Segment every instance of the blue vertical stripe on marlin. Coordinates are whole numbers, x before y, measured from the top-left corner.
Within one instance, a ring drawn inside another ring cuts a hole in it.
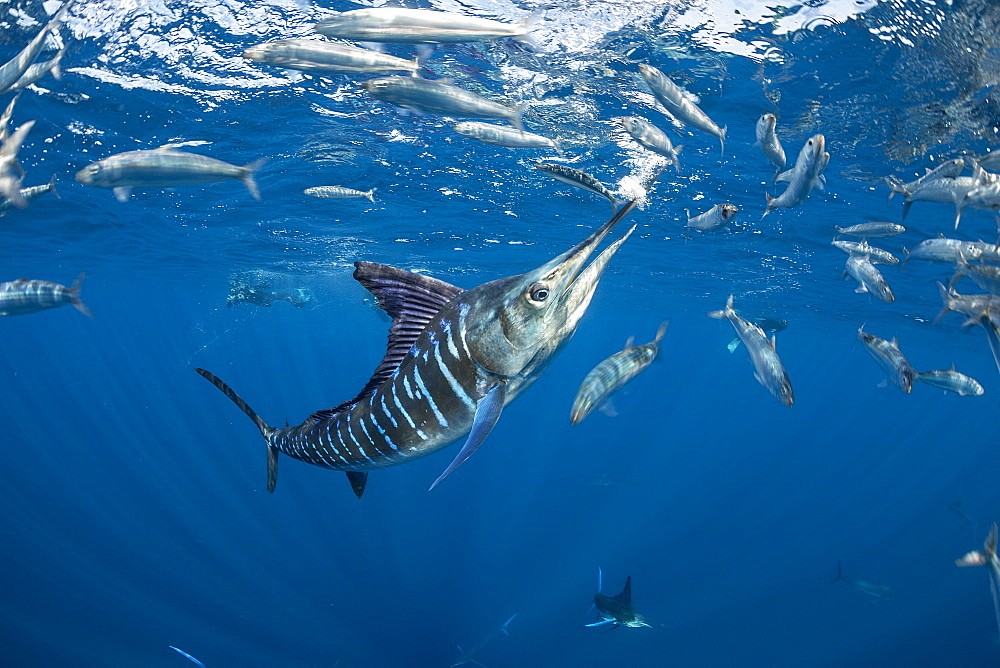
[[[635,227],[603,251],[587,268],[584,264],[603,239],[636,204],[633,200],[581,243],[535,270],[463,290],[440,280],[372,262],[355,262],[354,278],[375,295],[379,304],[392,318],[386,355],[363,390],[352,400],[313,414],[298,426],[271,428],[228,385],[206,370],[195,369],[236,403],[256,424],[267,442],[267,489],[272,492],[276,484],[278,452],[320,467],[345,471],[356,495],[362,497],[369,471],[405,463],[440,450],[468,434],[464,446],[441,476],[431,485],[432,489],[479,447],[497,421],[504,406],[536,380],[572,334],[589,305],[604,268]]]

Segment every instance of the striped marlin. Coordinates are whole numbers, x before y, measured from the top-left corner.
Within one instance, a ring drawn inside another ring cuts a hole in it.
[[[195,369],[230,398],[258,427],[267,445],[267,491],[274,492],[279,453],[328,469],[345,471],[356,495],[362,497],[369,471],[402,464],[433,453],[468,435],[463,447],[445,471],[430,485],[432,490],[481,445],[499,418],[503,408],[536,380],[574,332],[589,305],[605,267],[635,227],[606,248],[586,269],[584,264],[603,239],[636,204],[634,199],[579,244],[534,270],[464,290],[434,278],[372,262],[355,262],[354,278],[375,295],[380,306],[393,318],[386,353],[369,382],[355,398],[329,409],[317,411],[299,425],[273,429],[230,388],[210,371]]]

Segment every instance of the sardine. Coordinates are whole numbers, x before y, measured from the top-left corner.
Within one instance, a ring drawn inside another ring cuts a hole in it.
[[[953,178],[959,176],[965,167],[965,161],[960,157],[946,161],[934,169],[926,169],[925,174],[917,179],[908,183],[903,183],[901,179],[893,176],[885,177],[886,183],[890,189],[889,201],[895,194],[899,193],[907,197],[926,183],[941,178]]]
[[[729,203],[715,204],[710,210],[696,216],[692,217],[688,209],[684,209],[687,219],[686,227],[699,230],[705,232],[716,230],[726,226],[735,216],[738,211],[737,207]]]
[[[581,384],[576,395],[571,412],[571,424],[576,425],[590,414],[594,408],[603,403],[616,391],[629,382],[652,362],[658,354],[658,345],[666,332],[669,321],[665,321],[660,326],[653,341],[637,346],[633,346],[633,337],[629,338],[624,349],[602,361],[589,372]]]
[[[616,199],[609,189],[594,177],[582,171],[564,165],[552,163],[538,163],[533,166],[557,180],[609,199],[613,210],[620,204],[620,200]]]
[[[340,72],[358,72],[375,73],[401,71],[415,73],[420,67],[417,59],[407,60],[371,50],[340,43],[311,39],[288,39],[269,42],[250,47],[243,53],[244,57],[259,63],[317,73]]]
[[[36,199],[49,192],[53,193],[58,198],[62,199],[55,187],[56,177],[54,174],[49,182],[43,185],[21,188],[19,192],[25,203],[29,204]],[[4,216],[11,211],[18,208],[11,200],[4,200],[0,201],[0,216]]]
[[[64,14],[75,0],[66,0],[53,17],[17,56],[0,67],[0,94],[7,92],[25,73],[34,62],[41,50],[48,35],[59,27]]]
[[[693,102],[689,99],[677,85],[658,69],[646,64],[640,64],[639,69],[643,78],[649,86],[657,100],[666,108],[669,113],[682,123],[696,128],[719,138],[721,151],[724,155],[724,147],[727,127],[720,127]]]
[[[886,250],[869,245],[867,241],[855,242],[840,240],[832,240],[831,245],[850,255],[856,255],[866,257],[874,264],[895,265],[899,263],[899,259]]]
[[[65,304],[72,304],[78,311],[91,318],[95,318],[80,298],[80,290],[86,273],[81,273],[70,288],[57,283],[39,280],[21,279],[0,283],[0,316],[23,315],[61,306]]]
[[[957,230],[962,214],[962,203],[966,195],[981,186],[981,182],[974,177],[966,176],[959,176],[952,178],[938,178],[925,182],[918,188],[906,194],[902,217],[905,218],[912,203],[920,201],[925,202],[933,202],[954,204],[956,208],[954,226]]]
[[[61,63],[66,47],[62,47],[52,60],[31,65],[25,72],[8,90],[20,90],[34,83],[49,73],[57,80],[61,80],[62,76]]]
[[[464,136],[479,140],[488,144],[512,148],[552,148],[559,156],[563,155],[558,138],[554,140],[540,135],[509,127],[474,121],[465,121],[457,123],[453,126],[455,131]]]
[[[345,11],[320,21],[315,26],[315,31],[325,36],[363,42],[392,43],[454,43],[483,41],[507,37],[521,37],[527,34],[531,17],[515,23],[509,23],[449,12],[420,9],[408,9],[400,7],[379,7]]]
[[[956,393],[962,396],[980,396],[984,394],[984,389],[978,381],[966,375],[956,371],[953,364],[951,369],[945,370],[935,370],[915,373],[915,379],[937,388]]]
[[[241,180],[255,199],[260,200],[261,196],[253,174],[267,159],[262,159],[245,166],[237,166],[206,156],[184,152],[168,147],[161,147],[156,149],[131,151],[113,155],[91,164],[77,172],[75,179],[86,186],[112,188],[117,199],[123,202],[127,200],[133,188],[154,188],[211,183],[231,179]]]
[[[772,335],[769,340],[761,328],[739,316],[733,308],[733,295],[729,295],[724,310],[710,312],[706,315],[712,318],[729,320],[749,353],[755,370],[754,378],[770,392],[772,396],[785,406],[792,406],[794,401],[793,390],[787,373],[776,351],[776,338]]]
[[[373,202],[375,201],[373,195],[376,188],[366,191],[362,191],[340,186],[317,186],[305,189],[303,193],[310,196],[321,198],[337,199],[360,198],[367,198]]]
[[[810,138],[803,146],[792,169],[783,172],[776,177],[776,181],[788,181],[788,187],[780,196],[776,197],[766,194],[767,205],[764,216],[774,209],[779,208],[792,208],[804,202],[815,185],[823,189],[825,182],[823,175],[831,155],[825,151],[825,137],[820,133]]]
[[[757,144],[769,160],[773,163],[776,168],[775,177],[784,169],[786,162],[786,155],[776,134],[776,116],[772,113],[765,113],[758,120],[756,126],[756,134]]]
[[[966,261],[980,259],[985,251],[981,245],[984,242],[972,242],[942,237],[925,240],[917,245],[912,252],[903,247],[904,258],[901,268],[912,260],[923,260],[939,262],[957,263],[960,255],[965,257]]]
[[[377,99],[416,111],[459,117],[481,117],[506,119],[519,129],[523,129],[521,121],[524,104],[511,108],[489,100],[479,95],[442,81],[437,81],[399,76],[391,76],[364,81],[361,85],[371,95]]]
[[[898,347],[898,342],[895,337],[889,341],[863,331],[863,327],[858,327],[857,336],[871,356],[875,360],[885,373],[888,379],[902,391],[907,394],[911,392],[915,371]]]
[[[628,133],[642,146],[667,158],[679,174],[680,172],[679,160],[677,155],[684,145],[673,146],[668,136],[661,130],[645,119],[640,117],[619,117],[619,121]]]
[[[866,256],[852,254],[848,257],[842,277],[850,276],[856,280],[859,285],[854,292],[861,293],[869,293],[885,303],[893,303],[894,296],[885,278]]]
[[[846,235],[864,238],[884,238],[899,235],[906,231],[904,226],[895,223],[887,222],[868,222],[846,227],[835,226],[838,236],[842,235]]]

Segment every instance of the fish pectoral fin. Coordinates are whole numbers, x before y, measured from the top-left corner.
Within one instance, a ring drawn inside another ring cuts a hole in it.
[[[112,190],[116,198],[120,202],[124,202],[128,200],[131,194],[131,187],[126,187],[117,187]]]
[[[368,476],[368,471],[359,472],[351,471],[345,471],[346,475],[356,496],[360,499],[364,492]]]
[[[741,345],[741,341],[738,337],[731,340],[727,346],[730,353],[732,353]]]
[[[429,489],[433,489],[462,463],[472,455],[485,440],[498,420],[505,404],[505,393],[506,383],[498,382],[478,403],[473,424],[468,437],[461,450],[445,471],[436,479]]]
[[[612,418],[617,417],[619,414],[612,399],[609,398],[598,407],[598,410],[605,415]]]
[[[585,627],[596,627],[615,623],[615,620],[611,619],[604,620],[585,625]]]

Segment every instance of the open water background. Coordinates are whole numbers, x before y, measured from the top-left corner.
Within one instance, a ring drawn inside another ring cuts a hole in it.
[[[210,666],[446,666],[516,612],[510,636],[494,639],[475,658],[490,666],[694,666],[995,665],[1000,651],[986,571],[955,568],[953,560],[979,546],[1000,510],[999,377],[981,329],[963,331],[955,314],[933,325],[950,267],[920,263],[883,269],[898,299],[882,305],[839,280],[846,255],[828,245],[836,225],[901,218],[901,203],[886,200],[885,175],[911,180],[940,160],[997,148],[997,9],[990,2],[820,2],[792,8],[745,2],[432,3],[418,5],[512,20],[537,14],[535,50],[510,42],[441,47],[423,72],[499,99],[533,101],[525,119],[529,129],[561,138],[568,162],[610,184],[653,168],[649,157],[615,130],[614,115],[638,114],[669,128],[637,73],[638,62],[654,64],[699,96],[702,108],[729,132],[723,160],[715,137],[681,130],[681,174],[668,169],[630,222],[640,226],[613,261],[576,336],[538,382],[507,409],[483,448],[433,492],[426,491],[455,450],[373,474],[363,500],[355,499],[343,475],[282,458],[276,494],[265,493],[265,451],[254,425],[191,368],[206,367],[228,382],[270,423],[294,422],[356,394],[382,356],[387,326],[350,274],[359,258],[420,270],[465,288],[534,268],[577,242],[610,215],[606,201],[555,182],[530,167],[552,151],[499,149],[458,136],[447,119],[410,114],[370,99],[350,76],[312,76],[248,62],[239,54],[260,41],[309,34],[314,20],[349,3],[78,1],[65,21],[64,80],[44,79],[17,102],[13,125],[38,120],[20,154],[30,186],[57,174],[60,193],[0,219],[2,281],[25,276],[66,283],[86,270],[83,294],[95,321],[66,308],[0,321],[3,432],[0,639],[5,666],[184,666],[177,645]],[[126,202],[73,182],[74,172],[107,155],[180,141],[208,142],[187,149],[241,165],[269,156],[258,178],[264,202],[254,201],[239,182],[138,192]],[[753,143],[756,118],[773,110],[790,162],[809,135],[824,132],[831,155],[826,186],[798,208],[761,216],[773,169]],[[575,428],[567,420],[575,390],[587,371],[634,336],[646,342],[664,317],[672,320],[659,360],[616,396],[617,418],[596,412]],[[776,345],[795,387],[795,407],[781,407],[754,379],[745,350],[726,351],[733,329],[704,315],[732,294],[740,313],[789,319]],[[883,374],[854,339],[861,323],[874,335],[893,337],[918,370],[956,367],[984,384],[984,397],[957,397],[920,385],[909,395],[878,386]],[[993,214],[968,209],[956,234],[949,205],[916,203],[900,237],[876,243],[897,253],[941,232],[964,239],[996,240]],[[632,575],[634,605],[662,629],[586,629],[599,566],[611,595]],[[16,55],[58,3],[0,3],[0,61]],[[261,277],[278,290],[306,289],[314,298],[306,307],[225,305],[231,273]],[[684,215],[727,200],[741,208],[731,231],[683,238]],[[376,189],[375,200],[329,201],[302,196],[303,187],[329,184]],[[833,579],[838,558],[848,575],[889,585],[896,598],[879,602]]]

